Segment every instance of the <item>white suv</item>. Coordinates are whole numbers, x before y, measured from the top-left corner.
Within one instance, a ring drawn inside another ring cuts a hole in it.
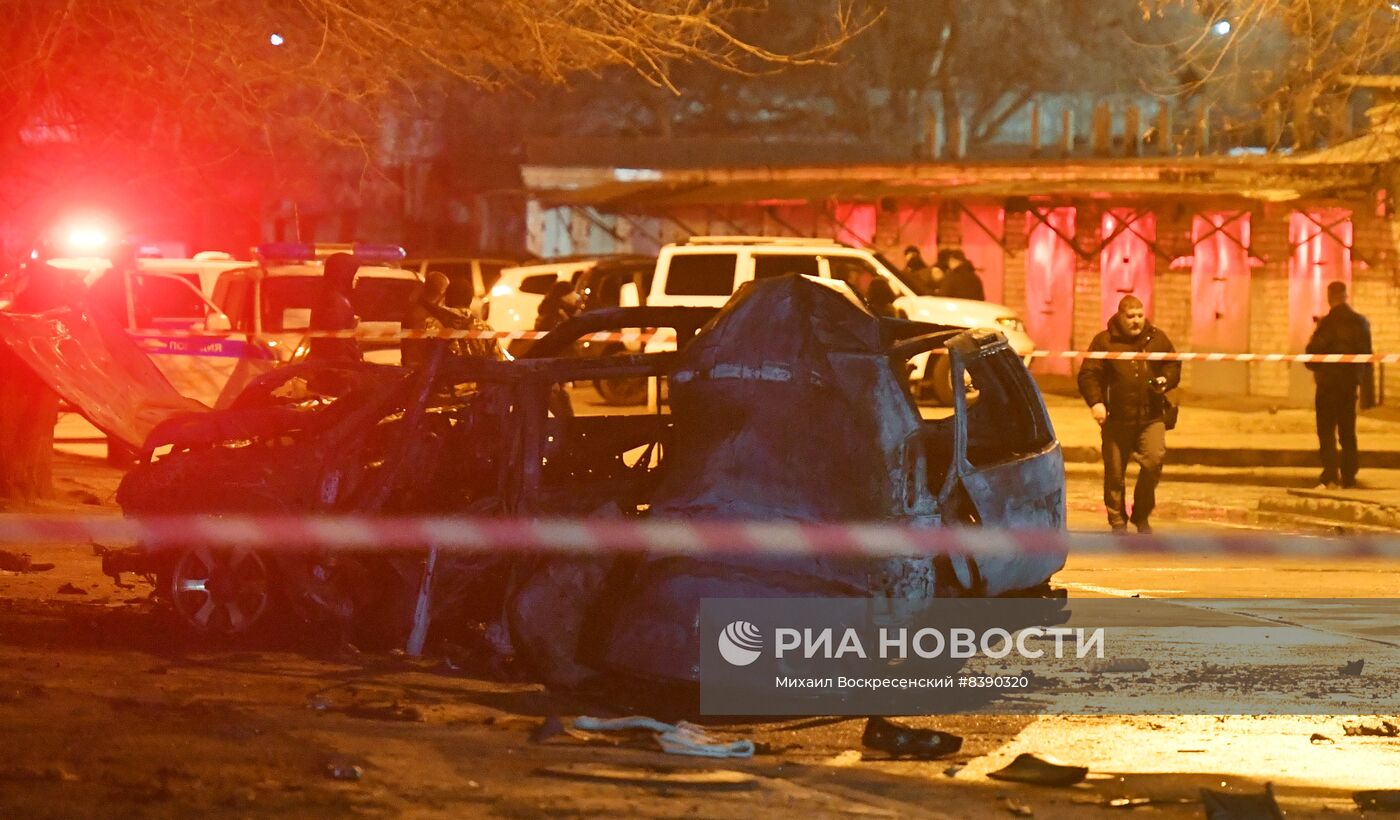
[[[800,274],[850,283],[858,273],[869,272],[886,280],[897,296],[894,305],[899,317],[953,327],[988,328],[1001,332],[1019,355],[1026,357],[1035,347],[1018,315],[1006,306],[979,301],[918,295],[880,255],[864,249],[850,247],[829,239],[734,236],[700,236],[665,246],[659,251],[656,273],[645,303],[654,306],[723,306],[740,285],[755,280],[790,274]],[[932,373],[926,373],[929,357],[926,353],[910,361],[914,365],[913,380],[926,382],[939,400],[951,400],[951,379],[943,372],[949,357],[940,357]],[[673,349],[674,341],[658,336],[648,345],[647,350]]]

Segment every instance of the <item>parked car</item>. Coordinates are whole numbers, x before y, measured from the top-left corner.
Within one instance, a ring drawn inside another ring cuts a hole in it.
[[[311,363],[276,370],[253,383],[228,410],[169,416],[144,441],[144,452],[170,451],[128,472],[117,494],[126,514],[302,512],[825,521],[899,521],[914,526],[979,525],[1062,529],[1065,522],[1063,461],[1037,386],[1002,334],[873,317],[841,287],[802,276],[746,285],[722,310],[654,306],[595,310],[568,321],[519,360],[440,358],[437,375],[369,364]],[[464,621],[463,606],[501,614],[515,652],[549,683],[574,684],[603,671],[662,681],[695,682],[699,663],[697,608],[702,597],[887,596],[910,598],[1043,594],[1066,556],[1038,549],[1021,553],[919,555],[899,558],[780,557],[736,554],[555,556],[453,553],[439,559],[432,610],[434,628],[447,631]],[[113,556],[107,569],[154,571],[181,628],[211,640],[253,633],[279,606],[345,634],[368,628],[390,642],[404,639],[424,566],[420,555],[215,549],[196,543]],[[671,382],[673,413],[575,418],[550,400],[559,382],[617,376],[663,377]],[[956,371],[954,413],[940,420],[923,420],[907,390],[903,360],[936,347],[946,349]],[[585,333],[636,327],[673,328],[680,351],[581,357],[565,355]],[[89,398],[70,389],[65,397],[78,404]]]
[[[448,276],[450,283],[446,298],[446,304],[451,307],[468,307],[478,316],[482,316],[484,304],[491,289],[500,277],[502,271],[532,261],[532,257],[525,258],[496,255],[487,257],[421,257],[406,260],[399,266],[412,272],[421,280],[425,280],[428,272],[439,271]]]
[[[535,262],[502,270],[483,307],[482,317],[497,331],[528,331],[533,329],[540,302],[557,281],[566,280],[577,285],[582,274],[600,265],[638,265],[654,268],[655,258],[629,255],[566,257]],[[628,306],[640,304],[640,300],[633,301],[622,296],[619,288],[619,304]]]
[[[864,249],[847,246],[830,239],[735,236],[697,236],[661,248],[647,304],[722,306],[742,284],[792,273],[849,283],[865,272],[886,280],[896,295],[894,305],[899,317],[951,327],[991,329],[1002,333],[1016,352],[1025,357],[1036,348],[1015,311],[1000,304],[920,295],[880,255]],[[912,359],[914,384],[945,406],[952,401],[951,368],[947,356],[938,356],[929,367],[930,357],[926,355]],[[670,344],[664,337],[656,337],[647,349],[662,350]]]

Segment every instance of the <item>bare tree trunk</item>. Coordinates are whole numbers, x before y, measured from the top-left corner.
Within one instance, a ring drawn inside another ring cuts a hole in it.
[[[58,413],[58,396],[20,359],[5,344],[0,344],[0,498],[26,502],[53,496],[52,475],[53,432]]]

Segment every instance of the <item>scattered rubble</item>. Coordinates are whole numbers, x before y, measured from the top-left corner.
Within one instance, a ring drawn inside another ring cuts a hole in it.
[[[1400,789],[1386,789],[1384,790],[1374,790],[1358,791],[1353,794],[1353,799],[1358,808],[1364,811],[1370,810],[1390,812],[1400,812]]]
[[[1363,736],[1392,738],[1400,737],[1400,725],[1382,719],[1378,724],[1355,723],[1344,725],[1344,732],[1346,736]]]
[[[1275,799],[1271,782],[1265,784],[1263,793],[1253,794],[1240,794],[1203,789],[1200,793],[1202,803],[1205,809],[1207,820],[1283,820],[1284,816]]]
[[[333,780],[344,781],[359,781],[363,776],[363,770],[360,766],[339,758],[333,758],[325,762],[323,771],[325,776]]]
[[[1318,733],[1313,733],[1310,737],[1310,743],[1313,745],[1318,745],[1335,744],[1335,740],[1328,736]]]
[[[598,763],[574,763],[544,767],[536,771],[541,774],[562,778],[634,784],[663,788],[682,787],[727,790],[745,790],[757,787],[760,781],[757,776],[743,772],[723,769],[686,769],[667,767],[637,767]]]
[[[754,755],[754,743],[746,739],[726,743],[713,738],[700,727],[683,721],[675,724],[667,724],[645,716],[634,716],[612,719],[603,719],[586,716],[580,716],[573,721],[573,728],[585,732],[604,732],[642,730],[652,732],[655,740],[664,752],[670,754],[717,758],[748,758]]]
[[[1048,786],[1069,786],[1083,781],[1089,772],[1087,767],[1070,765],[1046,756],[1042,757],[1029,753],[1021,753],[1011,763],[999,770],[988,773],[988,777],[998,780]]]
[[[58,594],[73,595],[88,595],[87,591],[74,585],[71,583],[66,582],[57,589]]]
[[[1365,661],[1364,659],[1357,659],[1347,663],[1340,669],[1341,675],[1358,676],[1362,674]]]
[[[1116,658],[1090,661],[1086,664],[1086,671],[1093,673],[1135,673],[1148,671],[1149,665],[1145,659],[1137,658]]]
[[[5,550],[0,550],[0,571],[5,571],[21,573],[43,572],[53,569],[55,565],[51,563],[35,563],[28,553],[16,553]]]
[[[944,757],[957,752],[962,748],[963,739],[959,736],[936,730],[903,726],[882,717],[877,716],[869,718],[862,736],[862,743],[866,747],[887,753],[893,758],[912,758],[928,760]]]

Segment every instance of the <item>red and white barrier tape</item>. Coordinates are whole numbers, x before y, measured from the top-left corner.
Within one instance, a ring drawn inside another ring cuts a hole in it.
[[[0,515],[0,543],[31,546],[48,543],[139,542],[151,548],[189,546],[388,551],[419,550],[432,546],[451,551],[494,552],[549,551],[582,555],[637,551],[676,555],[888,557],[946,553],[978,556],[1048,554],[1137,554],[1160,553],[1400,560],[1400,535],[1325,538],[1257,533],[1138,535],[1127,537],[1105,533],[1071,533],[1049,530],[1003,530],[984,528],[916,528],[900,525],[649,519],[531,519],[460,517],[273,516],[167,516],[149,517]]]
[[[1258,362],[1352,363],[1400,363],[1400,353],[1370,354],[1306,354],[1260,353],[1173,352],[1050,351],[1037,350],[1028,354],[1035,358],[1094,360],[1200,361],[1209,362],[1233,361]],[[382,330],[358,329],[338,331],[308,331],[301,335],[305,338],[351,339],[365,341],[383,341],[435,339],[477,339],[496,340],[539,339],[549,334],[543,331],[421,330]],[[674,335],[666,331],[604,331],[580,336],[578,340],[588,342],[644,342],[654,337]],[[136,338],[208,338],[221,336],[216,334],[172,330],[155,333],[131,333]]]
[[[1194,361],[1297,362],[1324,363],[1400,363],[1400,354],[1293,354],[1271,353],[1145,352],[1073,351],[1048,351],[1036,350],[1029,355],[1039,358],[1114,360],[1178,361],[1187,362]]]
[[[357,329],[338,331],[310,331],[285,335],[298,335],[304,338],[353,339],[364,341],[386,341],[435,339],[479,339],[496,340],[537,339],[545,337],[549,333],[541,331],[424,330],[389,330]],[[655,331],[601,331],[580,336],[578,340],[588,342],[641,342],[660,334]],[[133,338],[226,338],[229,334],[216,334],[182,330],[154,332],[129,332]]]

